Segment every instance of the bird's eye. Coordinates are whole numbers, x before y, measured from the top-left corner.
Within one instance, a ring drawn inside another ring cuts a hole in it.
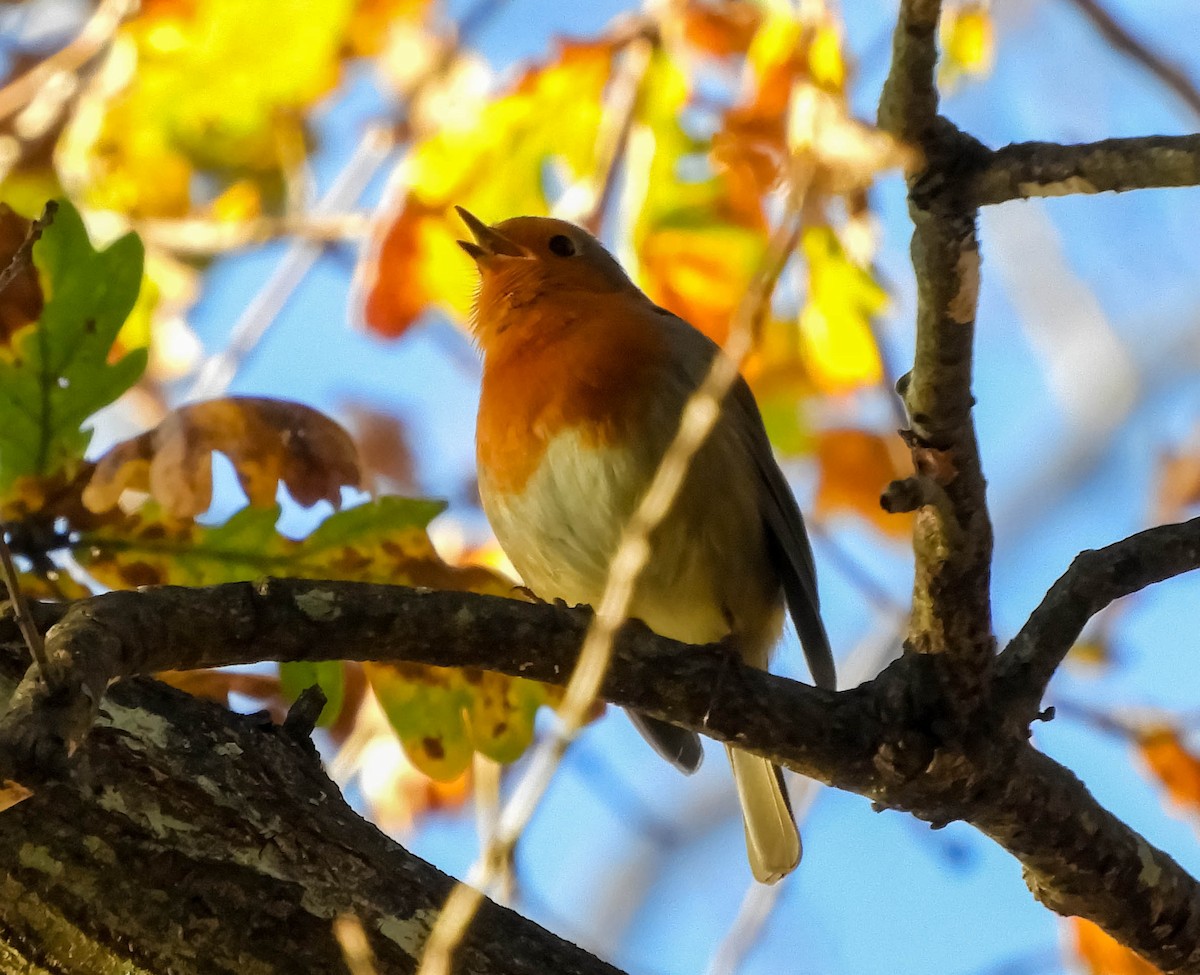
[[[554,254],[563,257],[568,257],[576,255],[576,248],[574,242],[566,235],[559,234],[551,237],[548,242],[549,250]]]

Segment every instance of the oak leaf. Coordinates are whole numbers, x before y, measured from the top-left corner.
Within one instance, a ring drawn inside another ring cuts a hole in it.
[[[79,214],[69,202],[61,200],[55,219],[33,248],[33,259],[46,300],[37,321],[21,326],[0,349],[0,512],[7,508],[17,490],[27,499],[37,494],[37,482],[70,479],[80,467],[92,433],[82,426],[94,412],[114,401],[136,381],[146,366],[146,351],[140,348],[121,356],[114,348],[117,336],[135,304],[142,282],[142,247],[137,237],[129,233],[102,250],[94,249]]]
[[[95,513],[114,508],[127,488],[150,493],[173,517],[190,518],[207,510],[212,500],[212,454],[219,451],[232,462],[240,484],[252,506],[274,507],[279,485],[285,485],[293,498],[305,507],[324,499],[339,507],[342,487],[359,487],[362,479],[356,446],[340,425],[312,408],[291,401],[253,397],[230,397],[189,404],[171,412],[156,428],[114,446],[97,463],[92,479],[83,493],[84,504]]]

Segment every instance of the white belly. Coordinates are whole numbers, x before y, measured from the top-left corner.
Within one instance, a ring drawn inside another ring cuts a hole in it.
[[[652,538],[652,557],[635,590],[631,613],[658,633],[688,643],[710,643],[736,631],[749,661],[765,667],[767,653],[778,637],[782,619],[782,600],[778,582],[769,563],[750,473],[719,436],[699,456],[680,499]],[[504,550],[529,587],[542,598],[596,605],[604,589],[610,561],[622,532],[651,477],[656,458],[648,451],[641,458],[624,449],[586,447],[575,433],[563,433],[551,442],[540,464],[520,494],[499,494],[481,476],[480,491],[485,511]]]

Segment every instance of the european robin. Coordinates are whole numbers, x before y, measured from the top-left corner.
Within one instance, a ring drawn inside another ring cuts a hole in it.
[[[702,381],[719,348],[696,328],[650,301],[597,240],[576,225],[550,218],[516,217],[490,227],[464,209],[457,208],[475,240],[458,242],[478,266],[481,280],[471,327],[484,359],[477,427],[477,459],[481,502],[501,545],[528,587],[542,599],[597,604],[621,533],[677,430],[685,402]],[[676,503],[651,538],[651,556],[636,588],[630,613],[661,635],[695,645],[730,639],[748,664],[765,669],[782,630],[785,606],[791,612],[815,683],[835,687],[833,658],[819,612],[814,561],[800,511],[775,460],[752,393],[740,376],[725,401],[713,432],[694,458]],[[768,759],[727,747],[743,814],[749,863],[759,882],[775,883],[798,864],[802,846],[779,770]],[[688,774],[698,768],[703,755],[698,734],[631,711],[636,727],[659,754]]]

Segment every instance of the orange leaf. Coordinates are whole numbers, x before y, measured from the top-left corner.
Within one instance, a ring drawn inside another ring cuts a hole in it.
[[[1176,729],[1160,726],[1145,731],[1138,736],[1137,747],[1143,760],[1148,766],[1151,773],[1164,787],[1169,797],[1177,804],[1194,813],[1200,812],[1200,757],[1189,750]]]
[[[360,486],[361,473],[355,445],[347,433],[335,422],[307,406],[289,401],[250,397],[231,397],[190,404],[170,413],[155,429],[118,444],[100,459],[82,498],[91,511],[104,512],[116,506],[124,489],[147,491],[173,516],[186,519],[206,511],[212,500],[212,454],[217,451],[227,455],[252,506],[273,507],[280,482],[297,502],[307,507],[323,499],[339,507],[342,486]]]
[[[1081,917],[1071,917],[1068,922],[1074,933],[1075,949],[1090,975],[1162,975],[1160,970],[1117,942],[1095,924]]]
[[[911,466],[901,445],[871,432],[857,429],[836,429],[821,432],[817,438],[816,455],[820,468],[814,513],[820,518],[843,512],[855,513],[890,535],[902,537],[912,533],[912,515],[899,516],[884,512],[879,503],[880,495],[889,482],[912,475]]]
[[[423,229],[430,220],[441,219],[442,207],[428,207],[410,196],[394,220],[386,225],[367,274],[370,282],[365,292],[364,319],[370,330],[387,338],[399,338],[419,318],[432,296],[419,274],[424,256],[422,244]]]
[[[684,37],[690,45],[715,57],[727,57],[737,54],[745,54],[763,18],[763,10],[743,0],[695,0],[685,5],[682,14]]]

